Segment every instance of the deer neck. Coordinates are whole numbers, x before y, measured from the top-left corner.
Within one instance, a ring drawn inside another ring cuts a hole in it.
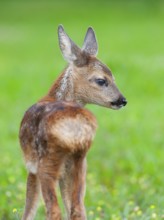
[[[83,101],[77,98],[75,93],[73,71],[74,71],[72,66],[68,66],[64,71],[53,85],[50,90],[48,94],[48,97],[54,101],[63,101],[74,102],[80,105],[80,106],[84,106],[85,104]]]

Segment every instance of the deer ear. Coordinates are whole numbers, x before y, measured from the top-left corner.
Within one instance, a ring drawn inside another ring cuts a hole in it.
[[[86,34],[83,45],[82,50],[86,52],[87,53],[92,56],[96,56],[98,51],[98,46],[96,38],[94,31],[91,27],[89,27]]]
[[[78,60],[81,55],[82,51],[81,50],[69,37],[65,32],[63,26],[61,25],[59,25],[58,30],[59,45],[62,53],[66,61],[69,61],[67,62],[71,63],[75,61]]]

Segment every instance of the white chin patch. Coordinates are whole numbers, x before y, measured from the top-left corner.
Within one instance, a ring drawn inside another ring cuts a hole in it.
[[[120,106],[115,105],[111,105],[111,108],[115,110],[117,110],[123,107],[123,105],[118,105]]]

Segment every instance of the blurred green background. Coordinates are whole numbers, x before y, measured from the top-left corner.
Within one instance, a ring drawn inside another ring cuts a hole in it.
[[[164,1],[139,1],[135,0],[115,1],[106,0],[96,1],[77,1],[73,0],[47,1],[4,1],[0,0],[0,113],[1,117],[0,124],[0,149],[1,153],[0,166],[0,220],[9,220],[20,219],[24,207],[26,179],[27,173],[25,169],[19,145],[18,134],[20,121],[26,109],[46,93],[53,82],[66,65],[59,50],[57,35],[57,24],[63,24],[66,31],[77,44],[81,46],[88,26],[92,26],[95,30],[99,44],[99,59],[110,67],[114,74],[118,86],[128,100],[128,105],[119,111],[114,111],[97,106],[87,106],[96,116],[99,124],[99,128],[93,145],[88,155],[87,191],[85,201],[89,220],[135,220],[164,219],[164,158],[164,141],[163,137],[164,125],[163,115],[164,103],[164,19]],[[44,220],[44,211],[43,202],[40,202],[36,220]]]

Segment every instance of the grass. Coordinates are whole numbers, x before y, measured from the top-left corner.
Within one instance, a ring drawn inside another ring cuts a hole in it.
[[[72,1],[27,1],[1,1],[0,6],[0,88],[1,93],[0,112],[1,116],[0,129],[1,136],[0,141],[1,156],[0,167],[0,220],[13,220],[20,219],[24,207],[26,174],[19,145],[18,136],[19,124],[25,110],[45,94],[62,69],[66,65],[59,50],[56,31],[58,24],[62,23],[69,34],[75,42],[81,45],[88,26],[93,26],[96,32],[99,44],[99,53],[98,57],[112,69],[119,87],[128,100],[127,107],[119,111],[114,111],[96,106],[86,106],[97,116],[99,127],[93,146],[88,155],[87,191],[85,202],[89,220],[143,220],[164,219],[163,203],[164,205],[163,186],[164,174],[163,169],[164,165],[163,154],[164,147],[163,132],[164,128],[163,117],[163,107],[164,57],[163,53],[164,49],[163,41],[164,37],[164,6],[163,1],[86,1],[80,2]],[[37,215],[36,220],[44,220],[44,208],[41,202]]]

